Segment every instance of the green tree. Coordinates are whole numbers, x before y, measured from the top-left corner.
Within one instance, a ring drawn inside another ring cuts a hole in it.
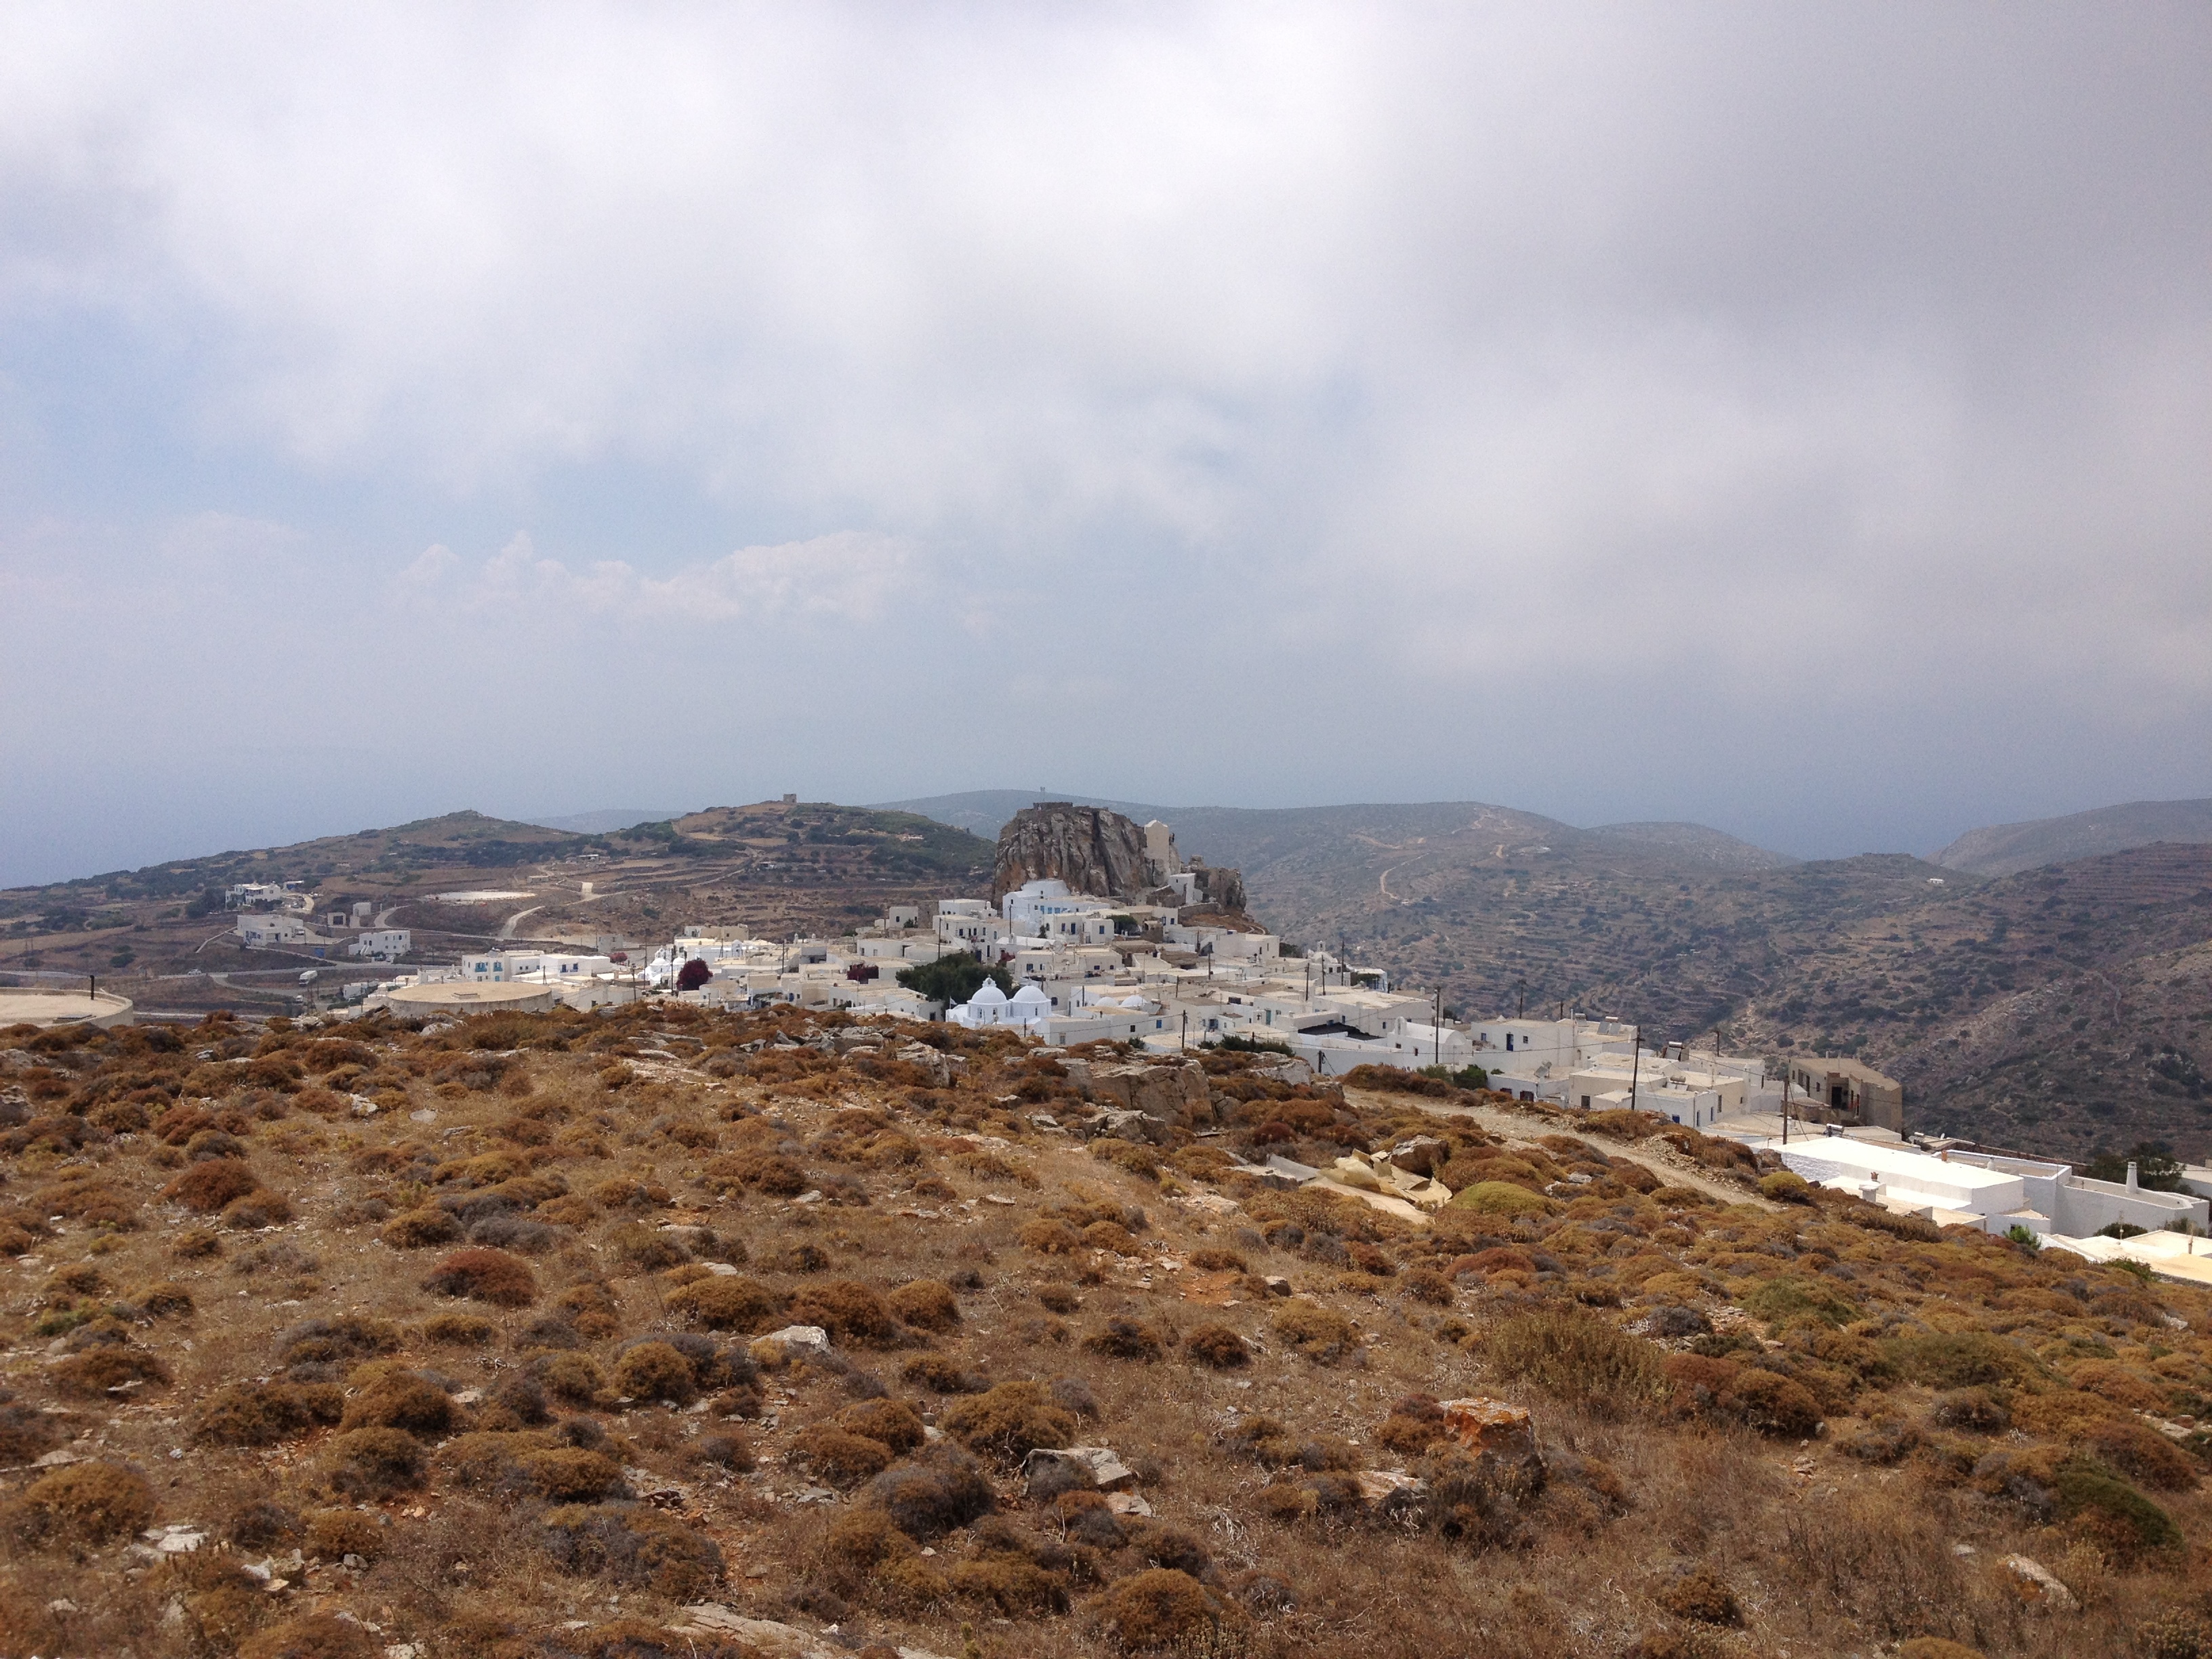
[[[2100,1152],[2077,1172],[2088,1178],[2123,1183],[2126,1176],[2126,1165],[2131,1161],[2138,1165],[2138,1185],[2146,1189],[2169,1192],[2181,1192],[2184,1166],[2164,1141],[2142,1141],[2125,1153]]]
[[[951,1005],[968,1001],[987,980],[995,982],[1002,991],[1010,994],[1014,988],[1011,976],[1003,967],[986,964],[973,957],[961,952],[900,970],[897,975],[899,984],[932,1000]]]

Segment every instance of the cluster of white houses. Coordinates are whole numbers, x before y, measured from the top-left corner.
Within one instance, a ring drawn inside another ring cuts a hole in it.
[[[1285,1049],[1318,1077],[1340,1076],[1360,1066],[1482,1067],[1492,1087],[1579,1112],[1630,1108],[1771,1151],[1802,1177],[1936,1223],[2018,1233],[2091,1256],[2131,1255],[2162,1273],[2212,1281],[2212,1239],[2201,1257],[2191,1239],[2212,1224],[2212,1171],[2191,1170],[2191,1190],[2171,1194],[2078,1176],[2069,1167],[1905,1138],[1901,1091],[1893,1081],[1850,1059],[1797,1058],[1775,1069],[1759,1057],[1642,1048],[1633,1026],[1607,1020],[1514,1017],[1443,1024],[1430,998],[1391,988],[1388,976],[1319,951],[1301,954],[1275,936],[1209,921],[1184,923],[1178,910],[1088,896],[1042,879],[1009,891],[997,905],[968,898],[894,908],[877,924],[840,939],[781,942],[690,931],[641,957],[520,947],[465,956],[456,967],[423,969],[377,988],[369,1004],[424,1014],[487,1009],[597,1008],[660,994],[714,1007],[800,1006],[1018,1031],[1056,1047],[1109,1039],[1154,1052],[1200,1048],[1235,1036]],[[1006,969],[1013,990],[987,981],[969,1000],[945,1008],[897,981],[900,970],[957,954]],[[240,917],[240,935],[280,927],[295,944],[304,935],[304,917],[285,914]],[[362,943],[404,933],[368,927],[357,906],[349,921]]]

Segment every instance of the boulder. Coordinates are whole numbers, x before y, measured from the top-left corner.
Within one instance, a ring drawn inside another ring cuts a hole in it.
[[[1528,1410],[1487,1397],[1466,1397],[1441,1402],[1445,1427],[1462,1449],[1474,1455],[1498,1473],[1540,1485],[1545,1469]]]
[[[2024,1602],[2055,1612],[2073,1612],[2076,1607],[2076,1598],[2065,1584],[2036,1560],[2018,1554],[2004,1557],[2002,1565],[2015,1592]]]
[[[1022,1466],[1026,1489],[1056,1492],[1071,1490],[1110,1491],[1127,1486],[1136,1480],[1134,1472],[1123,1464],[1113,1450],[1103,1446],[1031,1449]]]
[[[1164,1060],[1157,1061],[1094,1066],[1090,1068],[1088,1096],[1101,1107],[1143,1112],[1171,1127],[1184,1127],[1212,1120],[1211,1096],[1203,1066],[1194,1060]]]

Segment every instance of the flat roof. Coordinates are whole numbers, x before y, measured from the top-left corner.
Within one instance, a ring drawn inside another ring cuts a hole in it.
[[[92,996],[81,989],[35,987],[0,988],[0,1026],[23,1024],[47,1025],[64,1024],[111,1023],[132,1010],[132,1000],[105,991]]]
[[[1921,1183],[1933,1180],[1956,1189],[2018,1185],[2021,1176],[1993,1170],[1961,1159],[1947,1160],[1904,1146],[1871,1143],[1842,1135],[1821,1135],[1794,1138],[1787,1151],[1884,1177],[1906,1188],[1918,1188]]]

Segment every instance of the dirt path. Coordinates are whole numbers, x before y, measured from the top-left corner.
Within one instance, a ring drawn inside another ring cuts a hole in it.
[[[1656,1138],[1632,1146],[1601,1136],[1583,1136],[1608,1157],[1640,1164],[1669,1185],[1695,1188],[1724,1204],[1748,1204],[1770,1212],[1782,1207],[1744,1187],[1717,1178]],[[1544,1133],[1576,1133],[1574,1124],[1501,1107],[1451,1105],[1425,1097],[1413,1097],[1419,1110],[1467,1119],[1510,1141],[1533,1142]],[[1365,1110],[1384,1111],[1404,1103],[1408,1097],[1347,1089],[1345,1093]]]

